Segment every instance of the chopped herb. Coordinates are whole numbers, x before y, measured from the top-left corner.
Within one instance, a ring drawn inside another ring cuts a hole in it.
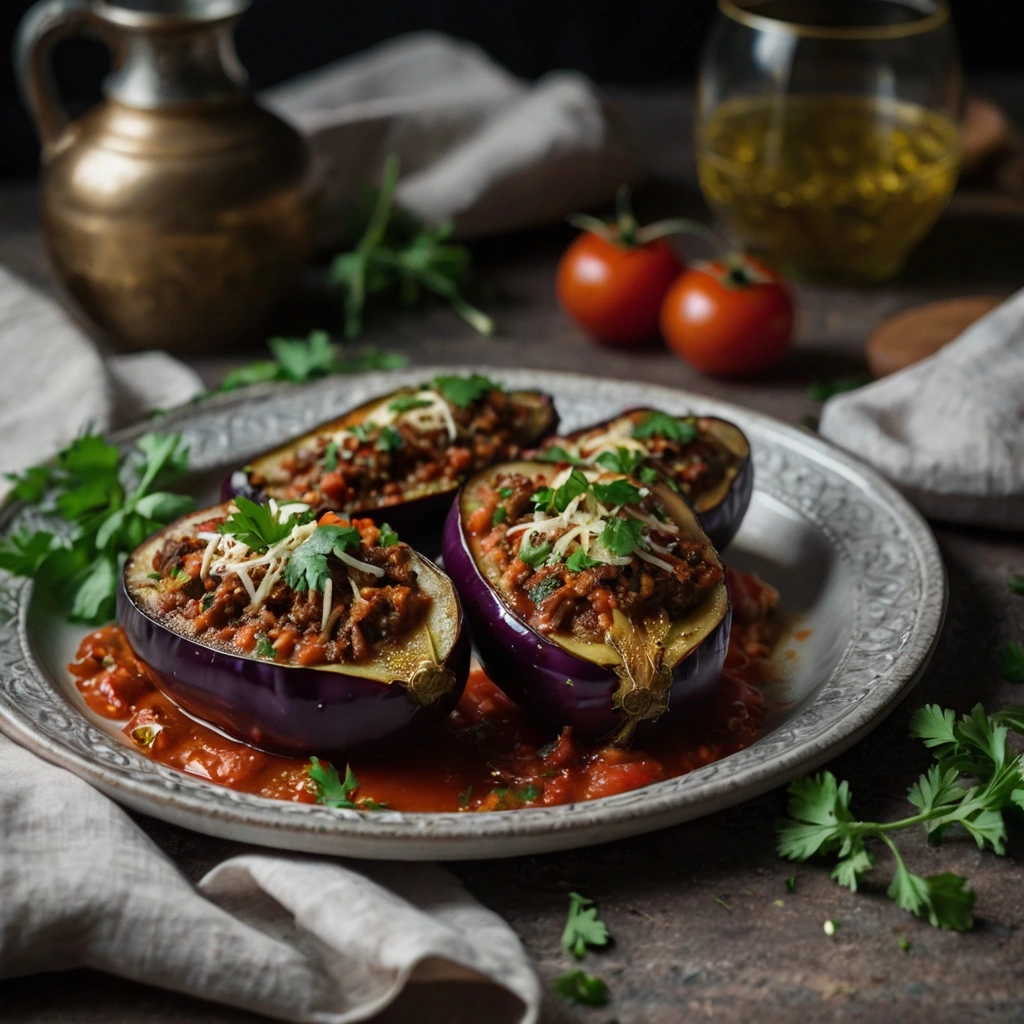
[[[536,546],[532,545],[528,538],[524,537],[517,556],[520,560],[534,568],[537,568],[547,560],[553,545],[549,542],[544,542]]]
[[[302,592],[309,590],[323,591],[330,574],[327,561],[327,556],[358,551],[361,545],[361,537],[357,529],[351,526],[325,525],[316,528],[309,538],[293,551],[284,569],[284,581],[294,590]]]
[[[392,452],[400,449],[404,446],[405,441],[401,433],[393,426],[387,425],[382,428],[376,442],[376,448],[381,451]]]
[[[538,453],[536,457],[539,461],[552,462],[564,462],[576,466],[585,466],[587,463],[568,452],[565,448],[558,446],[551,446]]]
[[[273,512],[269,504],[261,505],[239,494],[233,500],[238,510],[217,527],[217,532],[232,536],[255,552],[264,553],[273,545],[288,537],[295,526],[311,520],[314,514],[311,508],[308,513],[294,514],[283,517],[279,510]]]
[[[330,441],[326,446],[324,456],[324,465],[327,470],[331,472],[335,471],[338,466],[338,461],[339,445],[334,441]]]
[[[566,561],[566,567],[572,572],[580,572],[590,568],[594,568],[602,563],[591,558],[584,552],[582,548],[578,548]]]
[[[858,374],[835,378],[831,380],[814,382],[809,388],[807,394],[812,401],[823,402],[836,395],[849,392],[860,388],[872,382],[872,378],[866,374]]]
[[[521,790],[515,794],[522,802],[534,802],[541,794],[541,789],[531,783],[529,783]]]
[[[595,482],[592,486],[593,492],[598,501],[611,506],[618,507],[638,504],[641,500],[642,496],[639,489],[627,480],[620,478],[607,483]]]
[[[609,941],[609,934],[606,925],[598,917],[594,901],[572,891],[569,895],[569,908],[566,924],[562,935],[561,942],[564,950],[578,959],[583,959],[588,947],[605,947]]]
[[[625,556],[630,555],[639,547],[643,526],[639,520],[614,517],[607,522],[599,538],[604,547],[614,556]]]
[[[148,579],[157,581],[161,581],[163,577],[160,573],[156,572],[152,572],[147,574]]]
[[[1007,583],[1009,590],[1013,593],[1019,595],[1024,596],[1024,575],[1013,575],[1008,578]]]
[[[201,611],[207,611],[212,607],[215,597],[215,593],[210,592],[203,595],[201,599]]]
[[[637,475],[642,482],[648,485],[655,483],[659,477],[657,470],[649,466],[641,466]],[[678,487],[672,484],[674,490],[678,493]]]
[[[394,412],[401,414],[416,409],[429,407],[432,403],[428,400],[421,398],[414,394],[409,394],[405,395],[401,395],[389,404],[388,409]]]
[[[897,945],[900,950],[905,953],[909,953],[912,947],[911,941],[904,936],[900,936],[897,940]]]
[[[567,1002],[594,1007],[605,1006],[609,1000],[607,984],[600,978],[580,970],[571,970],[553,979],[552,984],[555,992]]]
[[[509,499],[513,494],[513,489],[509,487],[501,487],[498,491],[499,496],[503,499]]]
[[[388,523],[381,523],[380,528],[379,545],[384,548],[392,546],[399,543],[399,535],[392,529]]]
[[[498,505],[495,509],[492,518],[492,525],[498,525],[508,520],[508,513],[506,509],[503,505]]]
[[[660,411],[651,411],[640,423],[634,426],[632,436],[639,439],[645,439],[658,436],[677,443],[684,444],[689,443],[697,437],[697,429],[695,424],[687,419],[678,419]]]
[[[451,404],[460,408],[467,408],[491,392],[504,390],[500,385],[479,374],[473,374],[465,377],[454,375],[442,375],[435,377],[429,385],[437,391]]]
[[[791,893],[795,892],[796,884],[796,876],[794,875],[788,877],[785,881],[785,885],[788,892]]]
[[[554,490],[549,487],[544,487],[539,489],[532,495],[531,500],[536,510],[540,511],[549,509],[552,503],[554,496]]]
[[[468,808],[472,795],[472,785],[468,785],[466,789],[458,793],[458,800],[460,808]]]
[[[277,653],[272,643],[268,637],[262,635],[257,638],[256,649],[257,654],[264,658],[276,659]]]
[[[171,574],[175,579],[182,580],[187,580],[191,578],[188,572],[181,567],[174,567]]]
[[[564,585],[562,579],[557,575],[553,573],[545,577],[535,586],[527,591],[528,596],[534,605],[539,605],[548,597],[560,589]]]
[[[329,762],[322,762],[315,756],[310,758],[310,764],[307,771],[317,802],[330,807],[363,810],[374,810],[387,808],[386,803],[374,801],[368,798],[354,799],[360,784],[350,765],[347,765],[344,780],[340,778],[336,768]]]
[[[1005,645],[1003,652],[1002,676],[1008,681],[1018,683],[1024,683],[1024,646],[1016,642],[1012,642]]]
[[[614,452],[608,451],[603,452],[594,460],[596,464],[613,472],[617,472],[627,476],[635,475],[637,469],[644,458],[644,454],[636,450],[632,450],[619,446]]]
[[[356,437],[359,442],[364,443],[368,442],[373,437],[373,429],[368,423],[358,423],[349,428],[350,432]]]
[[[716,895],[712,894],[712,899],[728,911],[731,912],[731,907],[725,900],[720,897]]]
[[[564,512],[573,499],[585,493],[590,485],[584,474],[579,469],[574,468],[565,482],[555,490],[552,499],[552,504],[557,512]]]

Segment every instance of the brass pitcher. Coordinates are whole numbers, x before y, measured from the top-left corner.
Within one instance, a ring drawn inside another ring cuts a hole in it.
[[[42,140],[41,215],[53,265],[67,289],[92,321],[125,347],[197,352],[262,333],[269,313],[298,276],[312,248],[315,197],[308,146],[295,130],[254,102],[245,89],[246,76],[234,52],[232,29],[250,0],[162,0],[158,11],[137,0],[40,0],[23,18],[15,42],[16,73]],[[48,53],[58,39],[80,32],[97,34],[113,49],[115,69],[104,83],[105,102],[70,123],[56,94]]]

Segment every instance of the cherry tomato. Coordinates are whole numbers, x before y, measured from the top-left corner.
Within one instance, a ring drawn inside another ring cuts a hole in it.
[[[557,295],[562,308],[585,331],[598,341],[612,345],[626,345],[640,342],[656,334],[662,301],[670,285],[682,269],[682,264],[667,241],[659,239],[631,246],[613,241],[589,230],[577,237],[562,256],[557,273]]]
[[[777,363],[789,349],[793,332],[794,306],[789,292],[776,271],[749,256],[743,255],[727,261],[719,260],[691,266],[678,277],[665,296],[660,315],[661,332],[668,346],[684,360],[702,372],[715,375],[735,375],[757,373]]]

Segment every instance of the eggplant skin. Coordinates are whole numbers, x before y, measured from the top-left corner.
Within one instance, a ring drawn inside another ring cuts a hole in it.
[[[443,535],[444,568],[457,587],[477,652],[486,675],[538,723],[554,731],[571,725],[576,736],[591,743],[607,739],[623,725],[623,714],[612,706],[612,698],[620,684],[618,675],[611,669],[576,657],[531,627],[510,609],[484,576],[473,558],[462,522],[459,497],[449,512]],[[640,742],[651,730],[661,727],[681,710],[698,706],[716,693],[728,646],[732,611],[729,605],[722,620],[696,649],[675,667],[669,694],[669,711],[655,722],[640,722],[636,734]]]
[[[332,510],[356,518],[370,518],[379,524],[386,522],[416,548],[429,556],[437,554],[441,529],[452,500],[462,481],[456,481],[442,490],[428,491],[398,503],[382,506],[336,508]],[[400,395],[411,393],[411,388],[404,388],[379,396],[332,420],[322,423],[276,448],[250,459],[250,466],[258,466],[282,457],[303,443],[328,430],[340,426],[343,421],[358,422],[373,408]],[[535,446],[557,430],[559,417],[551,396],[541,391],[523,391],[510,393],[535,403],[536,408],[531,431],[520,440],[523,449]],[[221,501],[227,501],[239,494],[263,503],[267,497],[260,488],[251,484],[246,469],[236,469],[225,478],[221,486]]]
[[[117,618],[133,650],[150,669],[159,688],[186,711],[253,747],[293,756],[320,755],[341,758],[386,756],[417,743],[452,711],[461,696],[469,672],[470,644],[456,594],[453,598],[460,620],[452,647],[441,660],[454,673],[455,685],[433,704],[419,704],[400,682],[388,683],[320,668],[308,668],[235,655],[204,645],[162,624],[132,596],[129,571],[138,553],[151,551],[152,537],[129,559],[117,596]]]

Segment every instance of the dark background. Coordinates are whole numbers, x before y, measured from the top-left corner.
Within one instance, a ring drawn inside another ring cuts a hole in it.
[[[256,0],[237,30],[238,50],[255,88],[265,87],[407,31],[428,29],[450,33],[477,43],[513,72],[531,79],[557,68],[576,68],[602,83],[635,84],[689,83],[692,79],[699,45],[714,8],[714,0],[372,0]],[[1024,69],[1024,0],[950,0],[967,70]],[[27,177],[37,173],[37,147],[34,132],[20,104],[9,59],[0,86],[0,178]],[[58,78],[72,114],[96,101],[108,61],[101,45],[84,40],[70,40],[57,49]],[[9,49],[19,17],[31,6],[30,0],[0,0],[0,43]]]

